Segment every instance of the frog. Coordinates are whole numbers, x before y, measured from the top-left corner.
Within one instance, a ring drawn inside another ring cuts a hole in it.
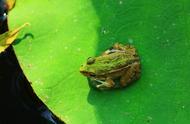
[[[128,44],[124,45],[120,43],[115,43],[112,47],[103,52],[100,56],[94,57],[89,57],[83,65],[81,65],[80,70],[79,68],[81,74],[85,76],[93,82],[95,81],[95,88],[102,90],[105,90],[118,88],[122,88],[127,86],[136,80],[139,79],[141,74],[140,57],[138,56],[136,48],[132,45]],[[120,81],[117,85],[116,80]]]

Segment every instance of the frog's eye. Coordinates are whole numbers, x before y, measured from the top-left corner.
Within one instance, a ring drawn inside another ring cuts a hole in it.
[[[90,56],[87,60],[87,64],[89,65],[94,63],[95,62],[95,58],[91,57]]]

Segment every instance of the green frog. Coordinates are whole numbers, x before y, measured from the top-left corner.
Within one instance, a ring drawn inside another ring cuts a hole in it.
[[[90,57],[86,60],[88,61],[80,67],[80,73],[89,78],[92,82],[96,82],[94,86],[98,89],[102,90],[126,87],[128,85],[132,82],[140,78],[140,71],[141,73],[140,64],[140,60],[135,48],[131,45],[124,45],[117,43],[115,43],[112,47],[104,52],[100,56],[96,57]],[[118,85],[115,80],[119,80],[119,81]]]

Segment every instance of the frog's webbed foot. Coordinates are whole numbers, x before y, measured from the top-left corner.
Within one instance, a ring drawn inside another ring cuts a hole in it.
[[[139,78],[140,76],[140,63],[138,62],[133,63],[135,64],[130,65],[129,71],[128,69],[125,74],[121,77],[120,82],[120,83],[122,87],[126,86],[133,81]]]
[[[115,83],[114,82],[111,78],[106,78],[106,80],[104,81],[99,80],[95,79],[94,80],[100,83],[100,84],[96,86],[97,88],[102,90],[109,89],[113,87],[114,87]]]

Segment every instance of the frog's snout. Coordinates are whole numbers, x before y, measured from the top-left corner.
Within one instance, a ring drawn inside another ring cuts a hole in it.
[[[80,69],[79,70],[81,74],[86,75],[84,74],[88,72],[85,71],[84,65],[81,65]]]
[[[80,73],[87,77],[95,77],[96,75],[94,73],[86,71],[84,67],[82,65],[80,69],[79,68]]]
[[[89,73],[81,69],[80,68],[80,73],[84,75],[85,76],[89,77],[90,76]]]
[[[81,65],[79,71],[80,69],[80,72],[85,70],[84,67],[84,65]]]

